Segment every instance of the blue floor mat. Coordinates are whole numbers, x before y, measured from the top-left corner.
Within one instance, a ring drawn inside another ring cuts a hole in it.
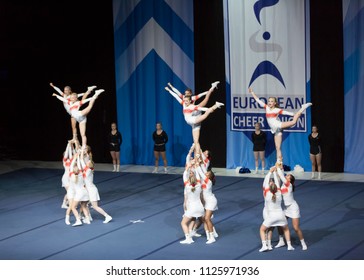
[[[307,260],[364,259],[364,206],[364,183],[358,183],[296,180],[295,197],[301,208],[301,228],[308,246],[308,251],[302,251],[297,237],[291,226],[291,238],[296,251],[287,251],[285,247],[262,253],[257,252],[260,247],[259,228],[262,222],[263,198],[261,188],[262,180],[257,178],[235,177],[218,177],[214,190],[220,208],[214,214],[213,222],[219,234],[216,243],[207,246],[204,234],[189,245],[182,245],[178,242],[184,238],[180,224],[183,212],[183,184],[181,175],[163,174],[95,172],[95,181],[101,197],[100,206],[113,216],[113,220],[107,224],[102,223],[104,217],[91,210],[94,220],[91,224],[78,227],[67,226],[64,222],[64,209],[60,208],[65,191],[61,186],[62,170],[28,168],[0,175],[0,260],[31,260],[35,259],[76,260],[90,259],[95,260],[218,260]],[[277,241],[277,233],[275,231],[273,243]],[[137,223],[130,222],[138,220],[142,221]]]

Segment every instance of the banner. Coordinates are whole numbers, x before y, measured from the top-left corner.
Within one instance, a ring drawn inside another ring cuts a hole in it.
[[[364,174],[364,147],[361,140],[364,139],[364,124],[362,116],[362,112],[364,105],[364,27],[364,0],[343,0],[343,26],[344,48],[344,82],[345,106],[345,148],[344,171],[347,172]]]
[[[156,122],[162,122],[163,129],[168,134],[169,140],[166,146],[168,164],[172,166],[184,166],[186,155],[192,142],[192,136],[191,127],[185,122],[182,111],[182,106],[164,89],[168,81],[182,92],[187,88],[194,89],[194,44],[193,21],[193,0],[113,0],[114,30],[117,107],[118,127],[123,136],[120,159],[122,164],[154,165],[153,147],[154,143],[152,137]]]
[[[293,113],[297,112],[303,104],[309,101],[309,63],[308,19],[308,1],[300,0],[248,0],[244,1],[224,0],[225,48],[227,95],[227,168],[233,168],[243,166],[250,168],[255,168],[251,137],[255,122],[261,122],[263,131],[266,131],[269,143],[266,149],[266,167],[272,166],[276,161],[276,156],[273,136],[267,123],[264,109],[258,105],[248,90],[250,86],[259,98],[266,104],[269,97],[276,97],[280,108]],[[284,130],[283,135],[282,151],[284,163],[292,168],[298,164],[306,170],[310,168],[308,134],[310,130],[310,108],[301,115],[295,126]],[[291,120],[292,116],[280,115],[281,122]]]

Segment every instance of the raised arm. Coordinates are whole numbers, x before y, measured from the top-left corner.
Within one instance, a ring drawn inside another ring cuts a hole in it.
[[[183,102],[183,101],[181,97],[176,93],[171,90],[167,87],[165,87],[165,88],[181,105]]]
[[[53,85],[55,84],[51,83],[50,83],[50,86],[54,88],[61,96],[64,96],[64,93],[57,87]]]
[[[52,96],[54,96],[61,101],[65,103],[68,103],[68,100],[65,98],[56,94],[57,93],[53,93]]]
[[[284,175],[284,174],[281,168],[277,167],[277,172],[279,177],[283,183],[284,184],[286,185],[287,181],[288,182]]]
[[[265,177],[264,181],[263,182],[263,189],[265,189],[269,188],[269,183],[272,173],[269,171]]]
[[[274,179],[275,185],[276,183],[277,188],[279,188],[280,184],[277,174],[277,171],[274,171],[273,173]]]
[[[257,96],[252,89],[253,88],[249,88],[249,92],[251,93],[253,97],[259,105],[265,108],[266,106],[266,104],[257,97]]]
[[[186,157],[186,165],[187,167],[191,159],[191,155],[194,149],[194,143],[193,143]]]
[[[178,95],[181,99],[183,98],[183,94],[177,89],[173,86],[172,85],[171,83],[168,83],[168,85],[172,90],[172,91]]]

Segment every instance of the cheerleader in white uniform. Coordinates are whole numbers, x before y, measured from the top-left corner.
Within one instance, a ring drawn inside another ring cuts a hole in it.
[[[183,99],[177,94],[173,91],[167,87],[164,88],[183,106],[183,112],[185,120],[192,128],[192,133],[195,146],[195,154],[200,153],[200,146],[199,141],[201,122],[205,120],[209,115],[211,113],[225,104],[217,102],[212,107],[208,108],[203,107],[199,105],[193,105],[192,96],[188,94],[183,96]],[[200,114],[201,110],[205,112],[204,114]]]
[[[84,100],[79,101],[76,93],[71,93],[70,98],[69,100],[56,94],[52,95],[56,97],[63,102],[66,103],[70,106],[69,108],[71,115],[79,124],[80,133],[82,138],[82,148],[85,148],[87,143],[86,130],[86,126],[87,116],[91,110],[97,97],[105,90],[100,89],[95,91],[95,95],[94,95],[90,98]],[[89,102],[88,106],[84,109],[80,111],[80,107],[87,102]]]
[[[67,192],[69,185],[69,169],[71,161],[73,156],[72,153],[72,149],[70,141],[69,141],[63,155],[63,161],[64,173],[62,177],[62,187],[65,188],[66,191],[61,208],[68,209],[67,202]]]
[[[277,107],[277,99],[274,97],[270,97],[268,100],[268,104],[266,104],[259,99],[250,87],[249,91],[260,106],[264,107],[268,124],[269,125],[274,136],[275,145],[277,153],[277,162],[282,156],[281,148],[282,140],[282,133],[283,129],[288,128],[294,126],[297,122],[300,116],[308,107],[312,105],[312,103],[307,103],[303,104],[300,110],[296,114],[289,112]],[[278,116],[281,114],[288,115],[293,117],[292,121],[281,122]]]
[[[282,182],[281,191],[283,199],[284,205],[284,210],[285,216],[292,219],[292,225],[295,231],[301,242],[302,250],[307,250],[307,246],[304,239],[303,234],[301,230],[299,225],[300,219],[300,209],[298,204],[295,200],[293,195],[295,178],[292,174],[288,174],[285,176],[281,168],[277,166],[277,172]],[[285,245],[284,242],[283,237],[280,232],[280,238],[278,243],[275,247],[280,247]]]
[[[269,228],[277,226],[281,226],[283,228],[284,234],[287,240],[288,250],[295,250],[291,245],[290,238],[290,233],[288,228],[287,221],[281,206],[282,196],[280,190],[277,185],[278,181],[277,177],[275,177],[275,182],[269,180],[273,172],[275,172],[275,167],[272,167],[266,176],[263,185],[263,193],[265,204],[265,214],[263,210],[265,218],[260,228],[260,235],[262,243],[262,246],[259,252],[263,252],[269,250],[267,239],[267,232]]]
[[[212,187],[215,181],[215,177],[214,173],[210,170],[205,173],[202,171],[201,167],[197,167],[197,171],[201,179],[202,191],[204,206],[205,211],[204,220],[206,226],[205,228],[206,232],[207,240],[206,244],[210,244],[216,241],[215,237],[217,237],[216,230],[215,232],[214,226],[211,219],[214,211],[218,210],[217,201],[215,196],[212,191]]]
[[[188,166],[184,172],[183,179],[185,187],[184,192],[184,209],[185,211],[181,222],[181,226],[185,235],[185,240],[179,242],[182,244],[190,244],[194,242],[192,238],[189,233],[189,224],[194,218],[198,218],[203,217],[204,213],[204,209],[203,205],[201,201],[201,185],[198,181],[199,177],[197,173],[196,173]]]
[[[72,212],[76,218],[76,222],[71,226],[77,226],[82,225],[82,220],[81,222],[80,216],[77,210],[77,206],[81,201],[81,209],[86,218],[85,217],[84,223],[90,224],[89,216],[89,212],[86,206],[89,199],[88,193],[86,189],[84,184],[83,175],[80,164],[77,159],[79,154],[79,151],[74,157],[71,163],[70,170],[70,188],[74,188],[74,196],[72,204]],[[69,216],[68,219],[69,222]]]
[[[77,138],[77,129],[76,125],[77,123],[76,119],[72,117],[70,109],[70,104],[69,106],[68,102],[63,102],[63,104],[68,114],[69,113],[71,116],[71,124],[73,136],[73,140]],[[50,86],[54,88],[60,95],[69,101],[70,101],[70,96],[72,92],[72,91],[71,87],[67,86],[64,87],[64,91],[63,92],[57,87],[51,83],[50,82]],[[96,86],[89,86],[86,93],[83,93],[77,94],[77,97],[82,97],[82,101],[83,100],[90,94],[92,90],[96,88]]]
[[[90,201],[93,208],[95,210],[99,213],[105,217],[105,219],[103,223],[107,223],[111,221],[112,217],[105,212],[102,208],[98,206],[98,202],[100,199],[99,193],[97,188],[94,184],[93,182],[94,168],[94,164],[92,160],[88,160],[86,164],[83,155],[80,160],[83,171],[83,175],[85,184],[89,197],[89,201]]]

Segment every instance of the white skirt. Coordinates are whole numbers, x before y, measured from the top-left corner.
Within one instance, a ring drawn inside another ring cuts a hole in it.
[[[291,205],[287,206],[284,207],[284,212],[286,217],[293,218],[300,218],[300,210],[298,205],[296,201],[294,201]]]
[[[100,199],[99,193],[97,187],[93,184],[91,185],[87,185],[86,188],[88,192],[89,198],[90,201],[92,202],[99,201]]]

